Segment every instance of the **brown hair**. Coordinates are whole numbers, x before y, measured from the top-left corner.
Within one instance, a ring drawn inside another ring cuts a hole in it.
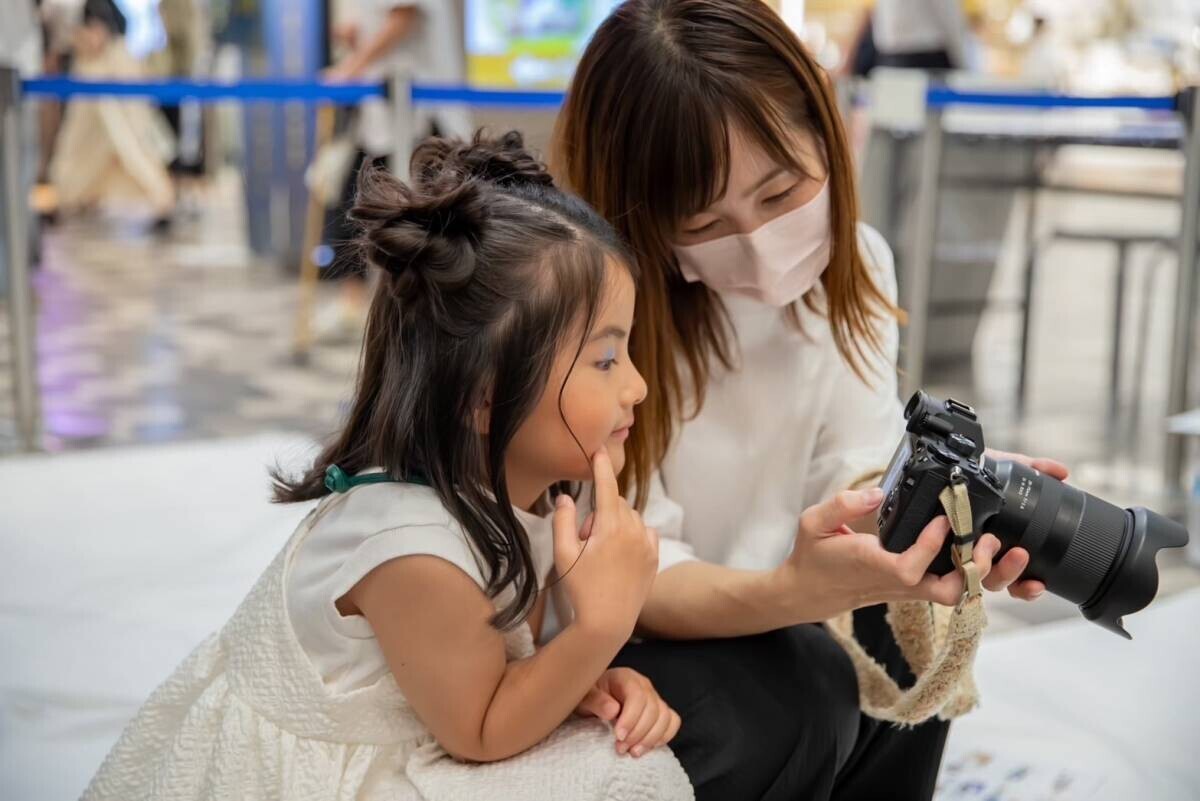
[[[722,197],[728,180],[731,124],[742,130],[776,162],[804,175],[794,147],[794,130],[809,130],[824,147],[831,200],[832,247],[829,266],[820,278],[827,299],[820,310],[813,292],[803,298],[806,307],[826,314],[840,355],[863,381],[869,351],[881,352],[880,332],[874,321],[901,314],[871,279],[857,246],[858,212],[850,150],[827,76],[781,19],[761,0],[627,0],[601,24],[582,56],[557,123],[552,165],[562,180],[612,222],[631,247],[640,266],[631,354],[651,389],[627,444],[627,468],[621,476],[623,490],[635,481],[638,506],[644,505],[650,476],[667,451],[690,389],[694,415],[701,407],[714,358],[727,369],[733,365],[730,324],[717,295],[702,284],[683,280],[669,243],[679,223]],[[786,314],[800,333],[799,306],[793,303]]]

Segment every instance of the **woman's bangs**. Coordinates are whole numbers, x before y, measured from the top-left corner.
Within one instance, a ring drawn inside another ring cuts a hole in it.
[[[739,93],[733,100],[730,113],[749,140],[760,148],[777,164],[787,168],[798,175],[811,178],[798,151],[798,132],[810,124],[806,119],[802,97],[784,98],[772,94],[765,89],[757,88],[744,94]],[[822,162],[828,162],[824,149],[824,137],[821,131],[813,130]]]

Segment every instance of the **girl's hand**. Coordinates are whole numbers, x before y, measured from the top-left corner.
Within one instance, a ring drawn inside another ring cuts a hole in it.
[[[553,521],[555,565],[574,611],[575,622],[603,637],[620,637],[622,642],[630,636],[650,590],[658,567],[658,536],[654,530],[646,527],[640,517],[621,496],[607,451],[602,447],[593,458],[593,467],[596,509],[585,525],[582,535],[577,526],[575,505],[568,495],[559,495]]]
[[[1021,581],[1017,580],[1028,566],[1029,554],[1024,548],[1014,547],[1009,550],[995,567],[994,572],[982,583],[986,590],[995,591],[1006,589],[1012,597],[1028,601],[1035,600],[1045,592],[1045,584],[1038,580],[1029,579]],[[1033,458],[1016,453],[987,449],[984,454],[995,460],[1008,460],[1017,462],[1032,468],[1060,481],[1065,481],[1069,476],[1069,469],[1058,461],[1045,458]],[[989,534],[980,539],[980,548],[988,537],[996,538]],[[997,539],[993,556],[1001,545]]]
[[[617,751],[639,757],[656,747],[670,742],[677,734],[681,724],[680,716],[663,701],[647,678],[629,668],[613,668],[606,671],[575,710],[581,716],[594,716],[606,722],[613,722]]]

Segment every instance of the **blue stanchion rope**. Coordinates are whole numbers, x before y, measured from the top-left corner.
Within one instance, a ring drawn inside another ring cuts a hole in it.
[[[23,91],[30,96],[66,97],[84,95],[140,97],[167,104],[188,100],[203,102],[230,101],[270,101],[327,102],[353,104],[365,99],[387,97],[386,85],[381,83],[328,83],[299,79],[244,79],[234,83],[181,80],[159,80],[128,82],[106,81],[82,81],[69,78],[37,78],[22,81]],[[1178,98],[1174,96],[1121,96],[1101,97],[1077,96],[1043,92],[985,92],[963,91],[942,87],[930,87],[925,98],[929,107],[939,108],[958,105],[1022,108],[1122,108],[1172,112],[1178,109]],[[458,103],[479,107],[555,108],[562,104],[566,93],[555,91],[485,89],[463,86],[418,85],[411,86],[411,99],[414,104],[437,104]]]
[[[1177,96],[1079,96],[1042,92],[975,92],[955,90],[945,87],[931,87],[927,92],[926,100],[928,107],[937,108],[958,105],[1028,108],[1100,108],[1113,109],[1120,108],[1165,111],[1175,111],[1178,107]]]
[[[207,102],[236,100],[245,101],[271,101],[328,102],[353,104],[365,99],[386,97],[386,86],[381,83],[322,83],[309,80],[289,79],[242,79],[235,83],[182,80],[115,81],[84,81],[67,78],[38,78],[22,81],[23,93],[33,96],[47,96],[63,98],[74,96],[111,96],[138,97],[168,104],[185,100]]]

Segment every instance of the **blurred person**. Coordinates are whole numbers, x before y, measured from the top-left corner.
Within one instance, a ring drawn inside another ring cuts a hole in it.
[[[875,63],[879,66],[934,70],[969,69],[978,61],[973,51],[972,34],[960,0],[876,0],[871,29],[877,55]]]
[[[332,29],[335,41],[349,51],[324,74],[331,81],[390,81],[396,75],[440,85],[461,85],[465,76],[463,29],[453,0],[349,0]],[[470,112],[465,106],[452,104],[422,105],[412,111],[413,130],[400,130],[387,100],[372,99],[360,104],[353,125],[356,151],[342,186],[340,201],[327,212],[324,241],[334,255],[326,277],[344,278],[337,302],[318,313],[315,326],[318,335],[356,335],[361,329],[368,294],[363,275],[353,270],[342,246],[352,236],[345,219],[359,170],[366,165],[384,166],[392,156],[403,162],[412,143],[426,135],[470,136],[473,132]]]
[[[166,78],[189,79],[204,73],[204,65],[211,50],[211,29],[200,0],[158,0],[157,8],[166,44],[147,58],[147,71]],[[174,135],[175,155],[168,168],[176,183],[176,193],[181,204],[190,205],[199,180],[205,173],[204,148],[204,117],[200,103],[186,101],[178,104],[162,105],[161,110]]]
[[[68,211],[91,209],[110,200],[135,200],[150,207],[155,231],[167,231],[176,198],[167,166],[173,155],[169,127],[151,103],[146,101],[105,97],[74,98],[68,103],[49,169],[61,208]],[[80,27],[75,31],[71,75],[86,80],[138,80],[144,77],[143,69],[124,47],[125,17],[113,0],[85,0]]]

